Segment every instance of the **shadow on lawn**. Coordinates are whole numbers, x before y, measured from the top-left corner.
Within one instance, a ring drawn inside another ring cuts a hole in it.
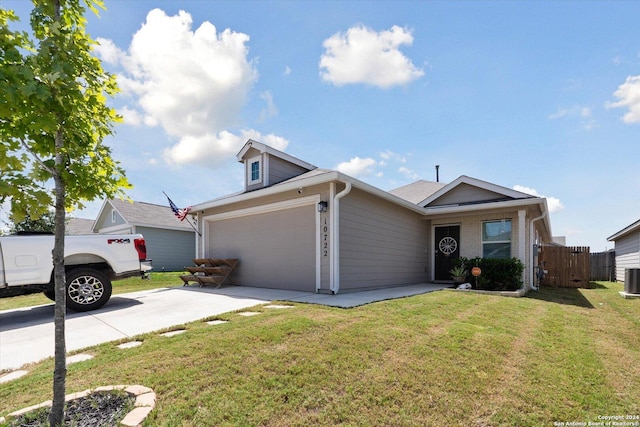
[[[568,288],[546,287],[542,286],[539,291],[531,291],[527,293],[527,297],[544,301],[587,308],[595,308],[583,294],[582,294],[580,289],[574,288]],[[599,288],[601,286],[595,286]]]

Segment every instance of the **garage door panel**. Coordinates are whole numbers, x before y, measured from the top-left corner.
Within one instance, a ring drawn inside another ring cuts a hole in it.
[[[316,270],[315,215],[315,206],[312,205],[283,210],[220,220],[211,222],[209,228],[209,257],[218,257],[239,258],[240,262],[233,278],[234,283],[241,285],[286,289],[315,291]]]

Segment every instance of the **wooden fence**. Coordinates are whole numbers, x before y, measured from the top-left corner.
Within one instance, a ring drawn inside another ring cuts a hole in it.
[[[616,275],[615,252],[612,250],[607,252],[591,253],[590,256],[590,280],[595,281],[595,280],[604,281],[616,281]]]
[[[547,246],[545,245],[539,253],[539,262],[544,268],[546,272],[544,278],[541,283],[543,286],[566,287],[575,288],[588,287],[590,279],[590,260],[589,247],[579,247]]]

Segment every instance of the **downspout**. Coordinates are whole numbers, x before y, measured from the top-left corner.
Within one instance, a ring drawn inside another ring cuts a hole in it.
[[[535,266],[533,265],[534,259],[534,254],[533,247],[531,247],[530,256],[530,269],[529,273],[530,285],[529,284],[530,289],[538,291],[536,290],[540,289],[534,285],[534,278],[535,270],[534,272]],[[546,211],[539,216],[531,220],[530,225],[530,231],[529,236],[533,236],[535,228],[534,227],[534,223],[546,217],[547,213]]]
[[[332,274],[330,286],[330,290],[334,295],[338,293],[340,286],[340,260],[339,251],[340,247],[339,242],[339,209],[340,199],[347,195],[352,190],[352,185],[350,182],[346,182],[343,190],[334,196],[331,211],[331,238],[330,240],[332,248],[331,252],[333,256],[332,259]]]

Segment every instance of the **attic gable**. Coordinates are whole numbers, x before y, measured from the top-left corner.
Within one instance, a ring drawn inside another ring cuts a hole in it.
[[[312,170],[316,169],[316,166],[264,144],[249,139],[237,155],[238,161],[244,164],[245,172],[245,191],[249,191],[267,187],[303,174]]]
[[[485,203],[522,199],[534,198],[534,196],[513,190],[484,181],[469,177],[464,175],[440,189],[418,204],[424,207],[463,205]]]

